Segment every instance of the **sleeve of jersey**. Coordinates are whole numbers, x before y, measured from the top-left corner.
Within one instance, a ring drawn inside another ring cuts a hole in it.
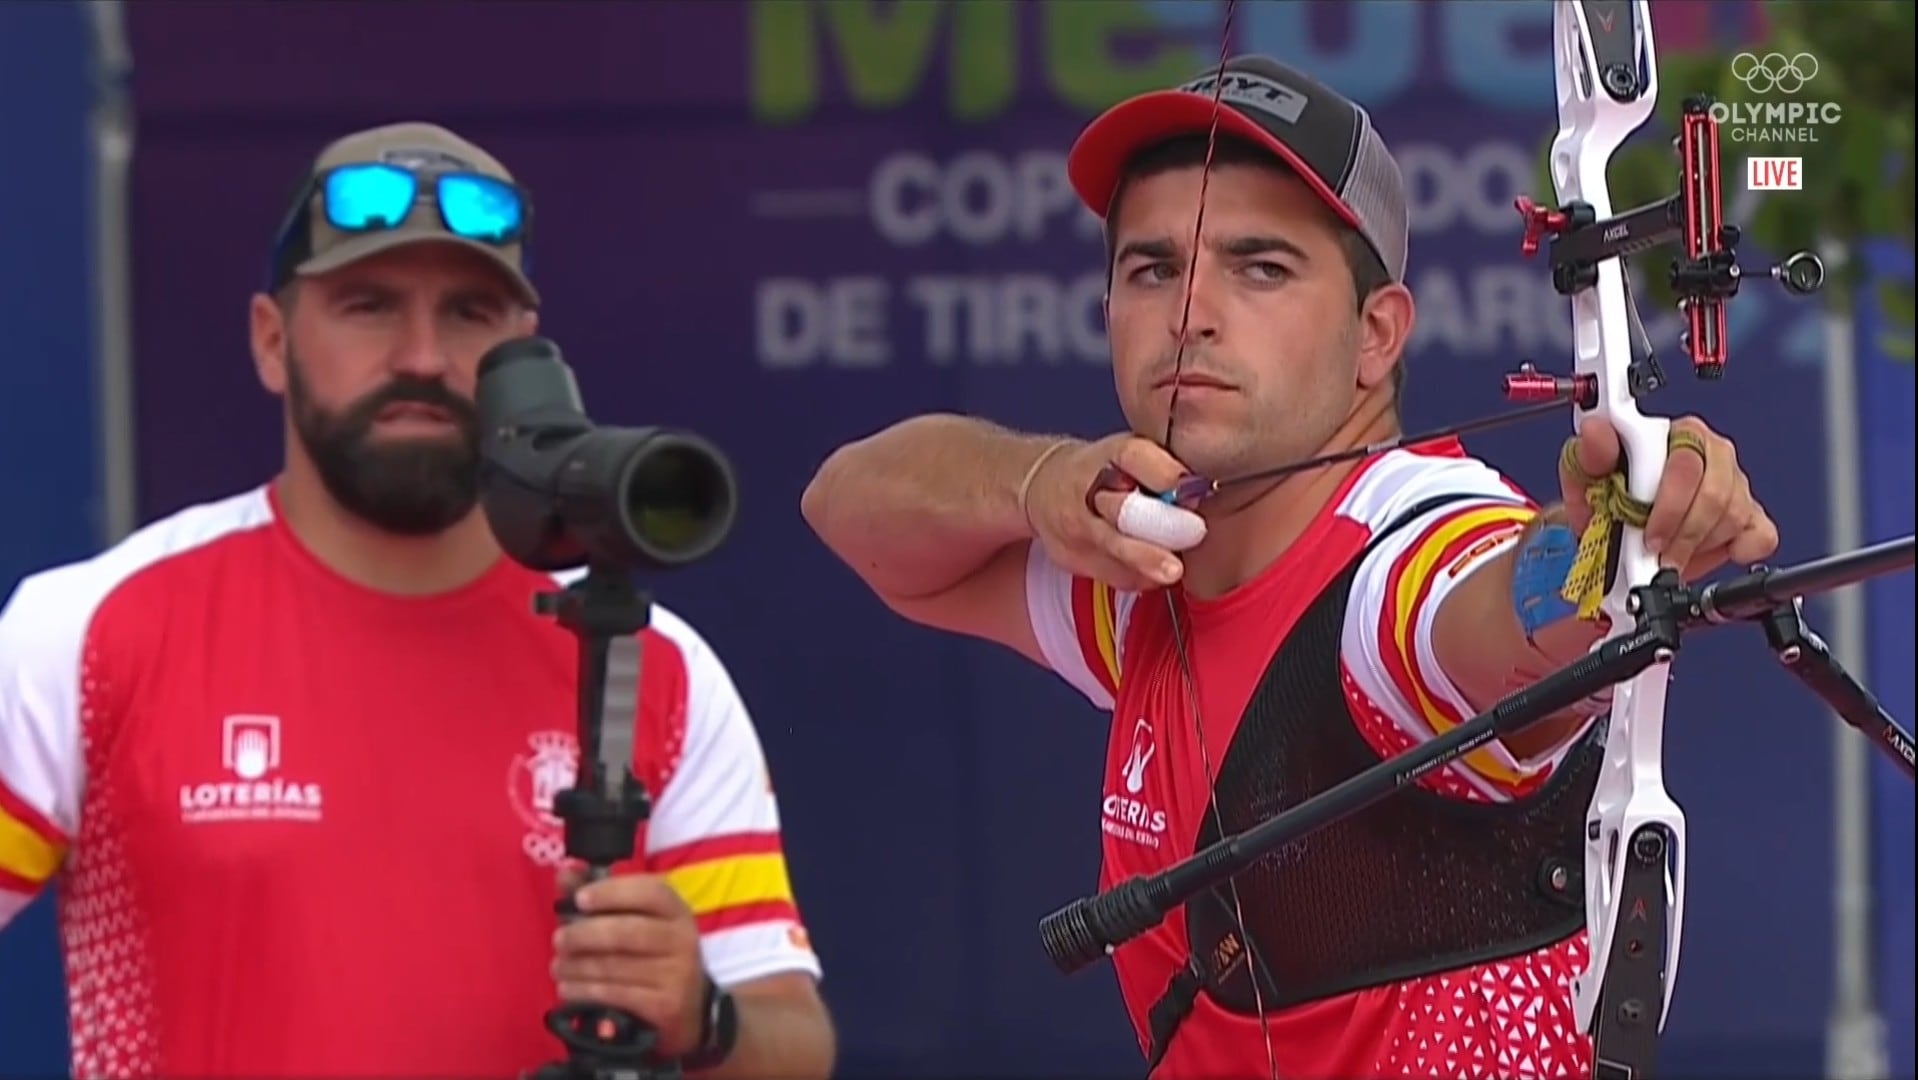
[[[1343,629],[1342,654],[1347,690],[1357,723],[1373,749],[1383,757],[1401,753],[1464,722],[1476,711],[1438,665],[1433,645],[1435,616],[1449,595],[1512,548],[1537,512],[1487,466],[1459,463],[1433,478],[1447,487],[1395,499],[1403,507],[1445,491],[1466,495],[1402,526],[1376,545],[1357,572]],[[1531,791],[1549,775],[1552,760],[1520,763],[1496,740],[1424,778],[1427,788],[1474,801],[1504,801]]]
[[[664,875],[696,915],[706,969],[716,983],[726,987],[778,973],[803,972],[820,979],[822,970],[799,913],[784,857],[778,807],[769,772],[752,720],[724,664],[704,642],[689,633],[681,637],[686,656],[688,698],[684,754],[664,787],[649,824],[647,864],[650,870]]]
[[[56,602],[39,596],[40,583],[31,578],[21,584],[0,612],[0,927],[5,925],[36,896],[61,866],[78,824],[82,765],[79,757],[77,656],[79,638],[62,625],[49,625],[41,616],[64,622],[74,617]],[[61,648],[70,638],[74,648]]]
[[[1026,572],[1026,601],[1032,629],[1050,668],[1101,710],[1113,709],[1121,668],[1121,640],[1137,593],[1120,592],[1104,584],[1070,574],[1047,557],[1041,545],[1030,544]]]

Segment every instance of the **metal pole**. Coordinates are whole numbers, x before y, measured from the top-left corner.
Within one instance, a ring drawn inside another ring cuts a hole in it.
[[[134,145],[134,118],[130,83],[132,64],[121,0],[86,0],[85,11],[90,31],[93,87],[90,127],[92,150],[92,304],[96,416],[100,500],[95,518],[104,545],[112,545],[132,532],[137,522],[132,306],[131,291],[130,168]]]
[[[1835,716],[1830,726],[1833,743],[1834,855],[1833,1000],[1827,1028],[1826,1073],[1829,1080],[1882,1080],[1890,1071],[1885,1026],[1877,1007],[1875,982],[1871,832],[1871,763],[1865,741]],[[1848,551],[1864,546],[1862,459],[1858,434],[1860,411],[1856,378],[1855,307],[1830,305],[1823,312],[1824,421],[1826,441],[1829,551]],[[1863,587],[1854,585],[1828,594],[1829,645],[1836,659],[1857,678],[1868,682],[1866,636],[1868,632]],[[1834,274],[1843,270],[1850,254],[1841,243],[1825,240],[1818,249]]]

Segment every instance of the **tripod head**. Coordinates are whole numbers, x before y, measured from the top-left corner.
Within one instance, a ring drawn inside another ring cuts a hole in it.
[[[634,858],[639,828],[648,820],[652,800],[632,771],[641,669],[640,633],[650,624],[650,597],[634,585],[629,571],[593,564],[582,579],[557,592],[538,594],[534,607],[576,638],[579,654],[578,718],[580,734],[580,758],[575,786],[556,794],[554,809],[563,822],[565,853],[585,864],[588,882],[605,878],[615,865]],[[677,1062],[662,1062],[656,1057],[657,1033],[635,1015],[609,1008],[564,1003],[546,1013],[545,1026],[567,1049],[568,1060],[546,1065],[530,1075],[532,1080],[672,1080],[681,1074]],[[564,921],[580,914],[571,897],[557,901],[556,911]]]

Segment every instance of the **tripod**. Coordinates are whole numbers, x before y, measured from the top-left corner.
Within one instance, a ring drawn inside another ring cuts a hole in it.
[[[585,864],[588,882],[606,878],[614,865],[634,857],[638,831],[650,815],[650,797],[632,773],[642,658],[638,634],[650,624],[650,597],[633,585],[629,572],[594,564],[582,579],[561,591],[536,595],[534,608],[577,638],[579,658],[578,683],[579,767],[575,786],[556,795],[554,809],[563,822],[565,853]],[[545,1065],[530,1075],[530,1080],[672,1080],[681,1074],[676,1062],[661,1062],[654,1054],[658,1034],[637,1017],[620,1010],[564,1003],[546,1013],[545,1026],[567,1049],[568,1060]],[[555,905],[562,920],[571,920],[580,914],[569,896]]]

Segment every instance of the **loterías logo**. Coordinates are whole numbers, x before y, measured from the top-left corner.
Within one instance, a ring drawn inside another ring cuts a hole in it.
[[[249,821],[321,821],[324,799],[320,783],[282,776],[283,735],[281,718],[270,714],[231,714],[221,721],[221,765],[231,778],[180,785],[179,798],[182,821],[197,824]]]

